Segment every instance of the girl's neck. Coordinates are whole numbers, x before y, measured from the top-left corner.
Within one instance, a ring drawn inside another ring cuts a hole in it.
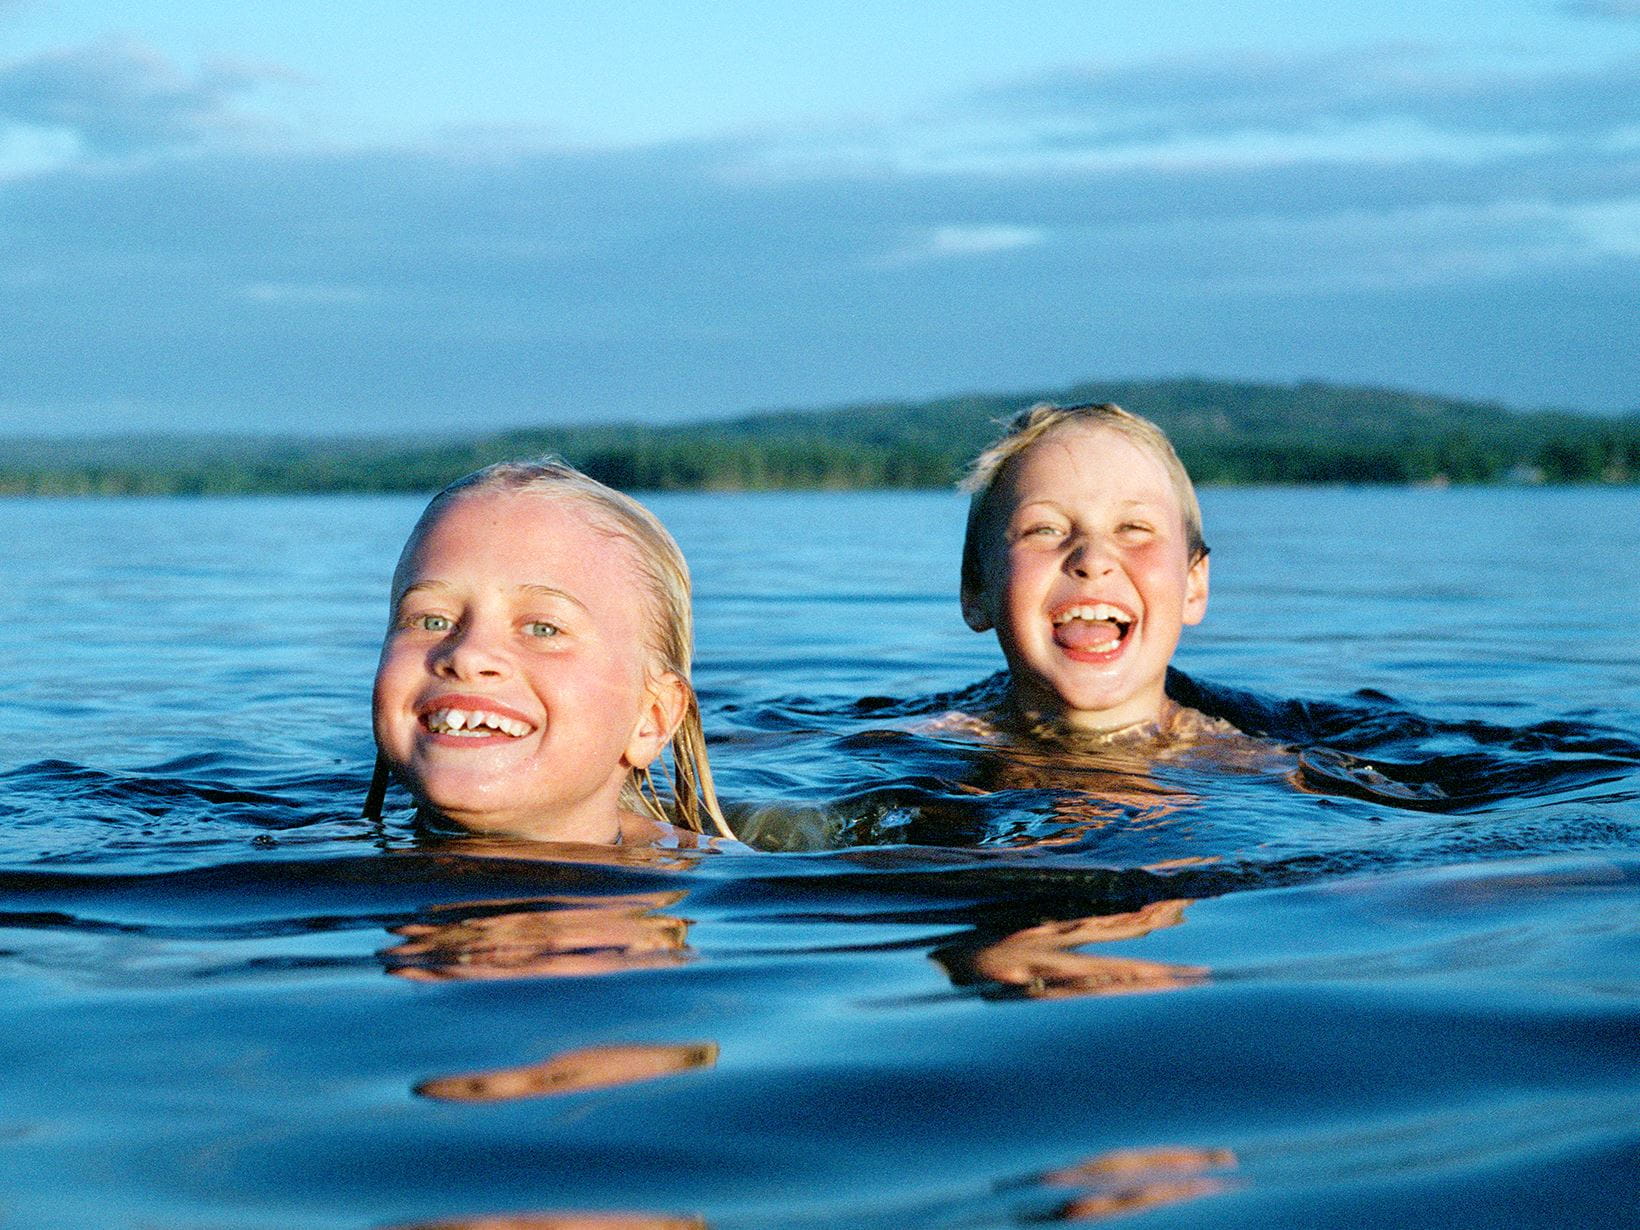
[[[620,845],[630,840],[630,820],[641,820],[615,807],[582,809],[569,814],[546,815],[528,814],[518,816],[489,814],[449,815],[425,810],[419,814],[424,822],[444,831],[498,837],[510,837],[533,841],[603,845]]]

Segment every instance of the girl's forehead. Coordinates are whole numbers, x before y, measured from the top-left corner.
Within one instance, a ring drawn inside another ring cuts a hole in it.
[[[521,581],[537,578],[533,574],[556,574],[559,579],[579,579],[596,588],[641,587],[644,583],[635,542],[616,528],[610,517],[590,501],[575,495],[530,490],[479,490],[459,493],[435,509],[416,530],[400,562],[398,589],[430,571],[515,577]]]
[[[611,518],[587,498],[574,494],[530,489],[484,489],[460,493],[445,503],[423,527],[422,542],[432,538],[467,538],[475,545],[551,547],[560,542],[598,550],[602,559],[610,552],[631,553],[635,545],[613,522]]]

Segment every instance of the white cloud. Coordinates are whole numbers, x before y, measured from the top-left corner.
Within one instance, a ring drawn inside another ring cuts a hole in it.
[[[1042,228],[1007,224],[947,224],[926,229],[911,242],[892,253],[879,264],[885,267],[905,266],[931,261],[960,259],[993,255],[1037,246],[1045,242],[1049,234]]]
[[[992,253],[1033,246],[1046,240],[1046,233],[1038,228],[1004,225],[950,225],[935,228],[929,236],[927,249],[932,256],[961,256]]]

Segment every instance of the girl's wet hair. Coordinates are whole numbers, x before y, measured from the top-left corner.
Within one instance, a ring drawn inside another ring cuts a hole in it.
[[[554,456],[540,459],[498,462],[453,481],[433,497],[410,533],[393,576],[395,598],[402,587],[404,569],[428,528],[452,500],[477,491],[525,492],[578,501],[591,510],[599,528],[629,543],[649,600],[649,645],[657,672],[674,674],[683,682],[687,698],[685,716],[671,739],[672,783],[670,811],[658,792],[649,768],[633,769],[622,797],[624,805],[696,832],[733,836],[715,795],[700,712],[691,677],[693,634],[690,575],[681,549],[659,520],[638,501],[601,483]],[[379,813],[381,790],[385,788],[384,768],[379,762],[366,814]]]
[[[1203,537],[1200,508],[1191,479],[1163,430],[1151,421],[1109,402],[1061,406],[1043,401],[1018,412],[1004,424],[1002,434],[972,461],[958,488],[971,495],[962,559],[962,579],[964,592],[978,592],[983,586],[979,541],[981,528],[990,510],[991,492],[1007,465],[1055,429],[1068,425],[1108,428],[1124,436],[1161,462],[1175,491],[1183,517],[1188,551],[1192,561],[1209,553]]]

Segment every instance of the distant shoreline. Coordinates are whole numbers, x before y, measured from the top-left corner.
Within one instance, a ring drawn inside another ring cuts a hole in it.
[[[245,440],[221,436],[0,442],[0,494],[38,496],[154,496],[429,492],[490,461],[555,452],[611,486],[636,492],[949,489],[1008,414],[1035,401],[1114,401],[1157,421],[1168,432],[1195,480],[1203,486],[1632,484],[1640,480],[1640,413],[1608,417],[1553,411],[1516,412],[1496,405],[1329,384],[1270,385],[1194,380],[1089,383],[1059,390],[761,414],[687,425],[538,428],[417,444],[386,440]]]

